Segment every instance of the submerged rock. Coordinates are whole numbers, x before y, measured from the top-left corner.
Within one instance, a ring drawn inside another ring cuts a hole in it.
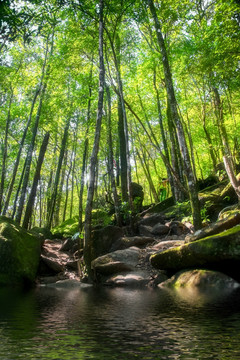
[[[41,241],[38,236],[35,236],[29,232],[23,229],[12,220],[2,215],[0,218],[0,284],[10,285],[13,284],[30,284],[34,282],[39,264],[41,251]]]
[[[196,287],[203,290],[213,287],[215,288],[232,289],[236,288],[240,286],[240,284],[230,277],[220,272],[211,270],[201,269],[196,269],[192,270],[188,270],[179,272],[166,281],[158,285],[161,287],[171,287],[175,288]]]
[[[143,271],[134,271],[136,272],[126,273],[114,275],[108,278],[105,283],[107,285],[121,287],[128,287],[126,286],[135,287],[139,287],[146,286],[151,280],[148,273]]]

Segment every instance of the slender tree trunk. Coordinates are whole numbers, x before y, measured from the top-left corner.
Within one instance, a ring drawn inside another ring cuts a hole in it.
[[[153,196],[155,204],[159,202],[159,199],[155,188],[153,183],[149,167],[146,160],[144,153],[143,152],[142,157],[139,152],[138,150],[137,153],[137,154],[143,169],[146,177],[148,181],[150,190]]]
[[[109,160],[109,170],[111,185],[113,196],[115,212],[116,220],[118,226],[121,226],[121,221],[120,212],[119,201],[117,192],[113,166],[114,161],[113,156],[112,133],[111,130],[112,126],[111,125],[111,98],[110,91],[108,86],[105,86],[107,95],[108,105],[108,130]]]
[[[40,98],[38,109],[33,129],[32,130],[32,136],[30,145],[27,153],[26,162],[26,166],[23,181],[19,203],[16,216],[15,221],[20,224],[26,195],[27,189],[30,173],[31,166],[34,147],[35,145],[35,141],[37,133],[39,121],[41,113],[42,107],[43,98],[45,93],[46,88],[46,84],[45,84],[42,91]]]
[[[91,262],[92,258],[91,249],[91,235],[92,213],[92,209],[94,193],[95,175],[95,171],[97,162],[97,158],[99,147],[101,128],[103,109],[104,88],[105,80],[104,58],[103,55],[103,12],[104,0],[99,0],[99,80],[98,103],[98,107],[96,125],[95,132],[94,143],[91,156],[90,165],[89,178],[89,182],[87,200],[86,208],[85,213],[85,224],[84,228],[85,232],[84,237],[84,258],[86,267],[88,274],[91,279],[93,276],[91,270]]]
[[[128,200],[128,196],[127,177],[127,161],[126,146],[126,142],[124,130],[124,124],[122,108],[120,99],[118,99],[118,132],[119,136],[120,156],[120,167],[121,185],[122,201],[127,202]]]
[[[16,222],[20,224],[26,195],[27,189],[30,173],[32,158],[37,132],[42,109],[42,105],[46,90],[50,69],[49,63],[46,69],[46,67],[48,56],[52,56],[53,51],[54,29],[52,33],[50,48],[49,52],[49,45],[50,33],[47,40],[45,55],[40,83],[40,98],[37,112],[34,125],[32,131],[32,136],[30,144],[28,149],[26,161],[26,167],[24,175],[22,187],[21,194],[19,201],[19,205],[17,210],[16,219],[15,217]]]
[[[73,150],[72,152],[70,162],[70,164],[68,172],[66,178],[66,193],[64,205],[62,221],[63,223],[66,219],[66,215],[68,202],[69,190],[69,179],[71,174],[72,168],[72,164]]]
[[[219,93],[217,89],[213,88],[215,98],[214,98],[216,114],[217,119],[221,137],[222,145],[223,159],[225,168],[229,179],[231,184],[237,195],[238,199],[239,203],[240,201],[240,182],[237,178],[235,174],[234,168],[234,164],[232,155],[228,139],[227,133],[224,122],[223,111],[223,104],[221,101]]]
[[[49,211],[47,224],[47,228],[50,229],[52,224],[53,216],[55,208],[57,198],[59,181],[60,179],[60,175],[61,169],[66,147],[68,136],[68,132],[70,124],[70,117],[69,117],[65,125],[64,132],[62,140],[60,152],[58,162],[58,164],[55,177],[51,199],[51,205]]]
[[[81,233],[83,229],[83,200],[84,186],[85,180],[84,182],[85,177],[86,167],[86,162],[88,153],[89,141],[88,137],[89,131],[89,124],[91,112],[91,105],[92,85],[92,69],[91,69],[89,85],[89,96],[88,100],[87,119],[87,127],[85,139],[84,144],[84,148],[82,161],[81,176],[80,184],[79,203],[79,232]]]
[[[159,123],[161,135],[161,137],[163,144],[165,155],[168,162],[170,163],[170,158],[166,136],[163,123],[163,119],[162,115],[160,98],[159,91],[156,82],[156,67],[154,67],[154,72],[153,81],[154,87],[156,94],[157,103],[158,111]],[[180,195],[181,191],[178,188],[177,184],[176,184],[173,176],[168,166],[166,166],[167,174],[169,181],[171,189],[172,195],[175,201],[177,201],[178,197],[180,198],[184,196],[178,196],[178,192]]]
[[[25,141],[28,130],[29,127],[32,119],[32,116],[36,101],[38,96],[40,92],[40,88],[38,88],[35,92],[33,100],[31,106],[31,108],[27,123],[23,133],[23,135],[20,143],[18,152],[14,166],[14,167],[9,186],[8,191],[4,205],[3,211],[3,215],[5,215],[8,209],[9,204],[13,189],[20,160],[21,159],[22,151]]]
[[[50,134],[47,132],[44,137],[39,153],[38,161],[37,162],[36,169],[34,177],[33,182],[28,201],[26,208],[24,219],[22,224],[23,228],[28,229],[29,225],[29,224],[33,210],[36,195],[38,183],[40,179],[41,168],[43,163],[44,158],[47,148]]]
[[[115,50],[114,43],[108,31],[107,34],[110,42],[113,55],[113,58],[116,71],[118,88],[118,93],[121,105],[122,113],[123,116],[124,132],[126,148],[127,171],[127,179],[128,197],[128,201],[131,214],[134,214],[133,213],[133,201],[132,197],[131,176],[131,167],[130,158],[129,139],[128,124],[125,105],[121,76],[118,55]],[[133,230],[132,217],[130,214],[130,226]],[[117,49],[119,46],[118,44]]]
[[[11,91],[8,109],[8,114],[6,122],[5,130],[3,147],[2,156],[2,170],[1,174],[0,193],[0,213],[2,212],[3,198],[5,183],[6,169],[6,165],[8,149],[8,136],[9,128],[11,120],[11,107],[13,96],[13,91],[11,88]]]
[[[56,198],[56,202],[54,211],[53,222],[54,226],[59,226],[60,212],[61,205],[63,189],[65,179],[66,171],[68,156],[68,149],[66,149],[64,156],[63,163],[61,169],[60,181],[59,184]]]
[[[71,194],[70,211],[70,218],[72,218],[73,214],[73,207],[74,191],[74,179],[75,169],[76,159],[75,155],[76,153],[76,149],[74,149],[73,152],[74,152],[73,155],[73,162],[71,172],[72,173],[71,180],[72,180],[71,183],[72,183],[71,190]]]
[[[183,161],[185,175],[187,179],[189,191],[189,195],[192,209],[193,223],[196,230],[202,227],[201,219],[200,206],[198,196],[197,187],[192,168],[189,153],[186,142],[185,136],[178,112],[177,103],[173,86],[172,77],[168,59],[168,55],[166,49],[165,44],[162,33],[160,23],[157,16],[156,11],[153,0],[148,0],[149,6],[151,11],[155,26],[157,38],[162,58],[162,65],[163,63],[165,81],[168,99],[170,107],[171,113],[172,118],[175,124],[177,130],[178,140],[180,148]]]

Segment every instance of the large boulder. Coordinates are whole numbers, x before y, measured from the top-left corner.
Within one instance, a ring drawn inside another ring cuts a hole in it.
[[[97,229],[92,232],[91,247],[92,260],[111,251],[111,249],[114,243],[124,236],[124,231],[122,228],[115,226],[110,225],[100,229]]]
[[[209,269],[219,270],[220,271],[231,276],[238,281],[240,281],[239,267],[240,265],[240,224],[230,229],[222,232],[216,235],[209,236],[205,238],[171,249],[153,254],[150,259],[152,266],[158,269],[173,271],[173,273],[183,269],[202,267]]]
[[[111,248],[111,251],[120,250],[128,248],[134,246],[140,247],[144,247],[154,242],[154,238],[150,237],[139,236],[135,236],[129,237],[126,236],[119,239],[115,242]]]
[[[135,247],[131,247],[131,248],[123,250],[118,250],[104,255],[99,257],[92,261],[91,266],[95,274],[98,273],[105,275],[109,275],[122,272],[129,271],[133,271],[136,267],[140,259],[140,249]]]
[[[37,235],[36,234],[40,236],[43,240],[48,239],[52,239],[52,234],[50,230],[46,228],[40,227],[33,227],[30,231],[33,235]]]
[[[41,241],[38,236],[36,236],[18,226],[14,221],[1,215],[0,220],[0,284],[4,285],[21,284],[30,284],[34,282],[39,264],[41,251]]]

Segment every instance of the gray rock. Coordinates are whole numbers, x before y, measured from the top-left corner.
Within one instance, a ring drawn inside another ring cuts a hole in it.
[[[117,240],[125,235],[123,229],[119,227],[115,226],[110,226],[110,225],[106,227],[101,229],[94,230],[92,236],[91,244],[92,252],[91,250],[92,256],[92,260],[100,256],[110,252],[113,245]]]
[[[141,236],[150,237],[154,237],[154,235],[152,233],[152,227],[150,226],[140,225],[139,228],[139,233]]]
[[[119,250],[128,248],[133,246],[142,247],[143,247],[154,242],[154,241],[153,237],[139,236],[127,237],[125,236],[116,241],[113,245],[111,249],[111,251]]]
[[[108,285],[119,287],[128,287],[126,286],[135,287],[141,287],[145,286],[150,282],[151,278],[149,277],[149,273],[142,271],[138,271],[134,272],[114,275],[110,277],[106,280],[105,284]]]
[[[63,271],[64,270],[64,266],[63,265],[59,263],[58,259],[49,258],[43,255],[41,255],[41,262],[43,262],[47,267],[50,270],[55,273],[59,273]]]
[[[141,225],[154,227],[153,226],[159,223],[164,223],[165,219],[164,215],[156,213],[152,213],[154,214],[147,214],[140,220],[138,224]]]
[[[123,250],[118,250],[99,257],[92,261],[91,266],[95,273],[98,273],[106,275],[113,274],[120,272],[127,271],[133,271],[137,265],[139,261],[140,255],[140,249],[135,247],[131,247],[131,248]]]
[[[160,224],[156,224],[152,229],[151,232],[153,235],[160,236],[168,234],[170,232],[170,228],[168,226]]]

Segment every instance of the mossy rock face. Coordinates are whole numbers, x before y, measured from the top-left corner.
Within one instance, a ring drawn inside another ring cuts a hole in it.
[[[44,240],[47,239],[52,239],[52,234],[50,230],[46,228],[38,227],[33,227],[30,231],[33,235],[37,234],[38,235],[44,239]]]
[[[183,269],[203,267],[210,269],[218,270],[233,277],[235,279],[239,281],[240,279],[239,269],[240,263],[240,224],[219,234],[207,237],[194,242],[182,245],[182,246],[167,250],[163,252],[154,254],[150,258],[153,267],[163,270],[167,270],[175,272]]]
[[[69,219],[68,219],[58,226],[52,229],[52,233],[54,238],[56,237],[53,235],[57,234],[58,236],[69,237],[73,236],[77,231],[78,233],[79,227],[78,220],[78,216],[74,216],[73,218]]]
[[[205,290],[211,288],[224,288],[222,289],[231,288],[236,288],[240,286],[240,284],[230,277],[220,272],[211,270],[203,269],[196,269],[192,270],[188,270],[179,272],[172,277],[168,280],[160,284],[161,287],[168,287],[177,289],[180,288],[196,287],[200,289]]]
[[[155,213],[159,213],[163,212],[170,207],[174,205],[174,201],[173,197],[169,197],[163,201],[153,206],[144,213],[148,214]]]
[[[23,229],[12,220],[5,217],[0,217],[0,285],[25,284],[29,284],[34,282],[39,264],[41,249],[41,242],[39,238]]]

